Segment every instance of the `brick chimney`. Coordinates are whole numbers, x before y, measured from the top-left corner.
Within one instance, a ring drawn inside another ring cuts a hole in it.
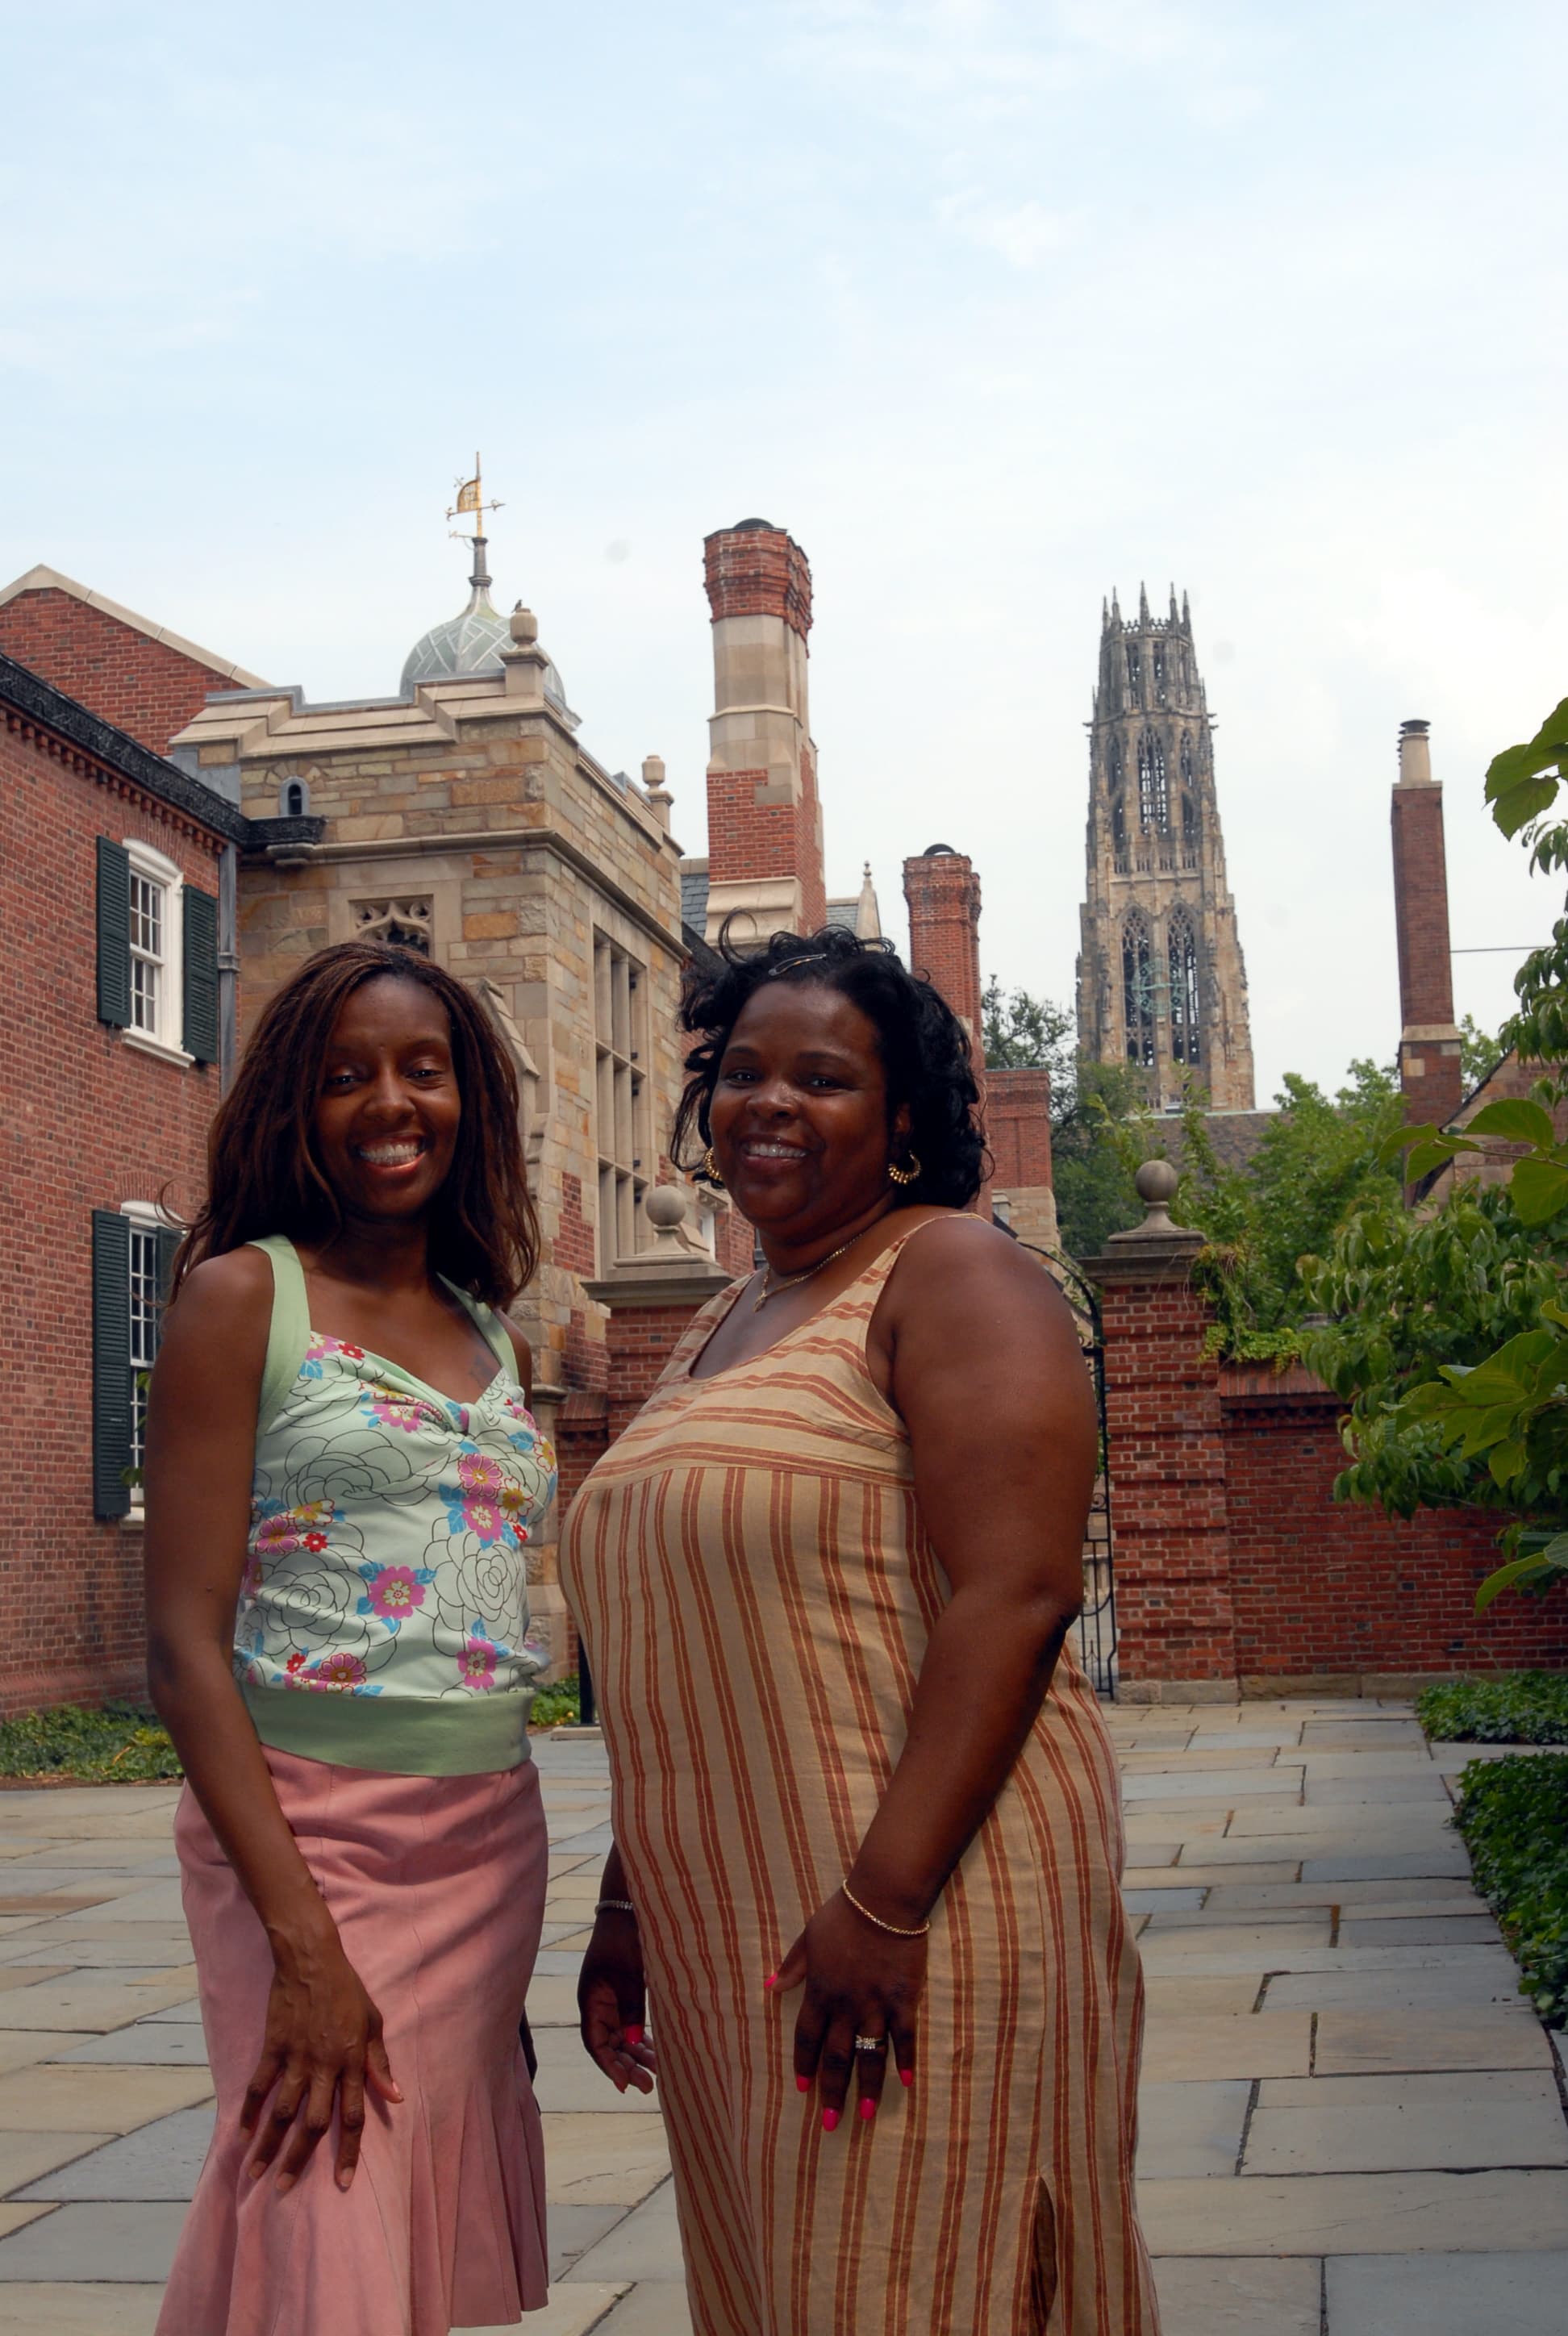
[[[1427,720],[1403,721],[1398,742],[1399,775],[1392,793],[1391,821],[1401,1019],[1399,1068],[1407,1124],[1446,1124],[1464,1099],[1459,1033],[1454,1017],[1442,788],[1432,777]]]
[[[812,621],[812,579],[805,554],[785,531],[752,518],[706,538],[706,581],[713,621],[716,708],[709,725],[707,939],[715,941],[726,918],[735,916],[736,939],[763,942],[776,930],[813,931],[825,924],[827,915],[815,750],[809,733],[807,638]]]
[[[904,891],[910,912],[911,971],[931,981],[968,1030],[977,1071],[984,1065],[979,943],[981,886],[969,858],[940,842],[904,862]]]

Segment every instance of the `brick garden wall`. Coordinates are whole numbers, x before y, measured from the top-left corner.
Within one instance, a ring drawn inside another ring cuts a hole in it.
[[[1237,1668],[1246,1690],[1268,1691],[1275,1679],[1303,1672],[1350,1676],[1568,1666],[1568,1603],[1559,1595],[1545,1603],[1507,1592],[1480,1618],[1474,1613],[1475,1589],[1500,1561],[1495,1537],[1503,1520],[1471,1511],[1424,1512],[1407,1522],[1359,1504],[1332,1502],[1331,1485],[1346,1457],[1339,1432],[1339,1406],[1330,1393],[1303,1369],[1281,1377],[1269,1371],[1222,1370],[1220,1388]]]
[[[216,892],[218,842],[179,814],[9,715],[0,728],[0,867],[5,867],[9,976],[0,993],[0,1041],[13,1071],[0,1127],[0,1186],[8,1197],[0,1227],[0,1270],[7,1298],[0,1320],[0,1357],[7,1397],[0,1420],[0,1711],[141,1689],[141,1533],[125,1523],[93,1522],[91,1446],[93,1338],[91,1212],[167,1195],[173,1209],[187,1208],[201,1188],[206,1128],[218,1095],[216,1068],[184,1067],[141,1053],[96,1019],[95,836],[142,839],[176,862],[188,881]]]
[[[1369,1506],[1333,1501],[1333,1483],[1344,1462],[1336,1398],[1309,1371],[1224,1368],[1203,1351],[1211,1317],[1179,1262],[1165,1261],[1139,1275],[1121,1258],[1103,1283],[1107,1421],[1121,1681],[1129,1698],[1158,1699],[1161,1693],[1274,1694],[1293,1681],[1346,1691],[1474,1669],[1568,1667],[1568,1610],[1560,1594],[1544,1601],[1508,1594],[1478,1620],[1472,1606],[1476,1585],[1495,1564],[1498,1520],[1471,1512],[1424,1512],[1407,1523]]]
[[[209,693],[237,687],[233,678],[141,633],[103,610],[54,587],[24,592],[0,607],[0,650],[157,753],[165,754],[170,739],[200,713]]]

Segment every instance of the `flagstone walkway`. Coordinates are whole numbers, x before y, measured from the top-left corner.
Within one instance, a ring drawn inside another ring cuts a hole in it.
[[[1561,2336],[1568,2286],[1568,2136],[1562,2067],[1530,2010],[1448,1824],[1451,1779],[1474,1747],[1427,1747],[1404,1705],[1287,1702],[1226,1708],[1117,1709],[1111,1721],[1123,1758],[1130,1841],[1127,1898],[1139,1925],[1150,1993],[1140,2166],[1143,2210],[1171,2336]],[[209,2087],[169,1832],[174,1790],[126,1787],[0,1793],[0,2321],[12,2336],[149,2336],[176,2230],[211,2126]],[[688,2336],[661,2122],[638,2096],[617,2097],[581,2054],[574,2029],[573,1976],[607,1840],[608,1786],[597,1743],[537,1738],[552,1844],[546,1942],[531,2000],[547,2140],[554,2285],[550,2308],[523,2324],[540,2336]]]

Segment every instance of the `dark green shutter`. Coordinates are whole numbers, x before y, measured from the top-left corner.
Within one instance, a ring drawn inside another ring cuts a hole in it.
[[[183,918],[183,1044],[186,1051],[201,1063],[215,1063],[219,1051],[219,1017],[217,942],[218,902],[216,897],[187,886],[182,889]]]
[[[128,1513],[131,1498],[124,1475],[131,1464],[130,1269],[130,1222],[117,1212],[93,1212],[93,1510],[99,1519],[119,1518]]]
[[[128,852],[107,837],[97,837],[97,1018],[120,1028],[127,1027],[131,1017],[130,868]]]

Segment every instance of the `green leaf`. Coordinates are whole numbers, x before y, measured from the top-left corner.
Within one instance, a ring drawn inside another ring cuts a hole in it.
[[[1475,1612],[1483,1613],[1502,1591],[1543,1571],[1544,1558],[1536,1553],[1516,1559],[1500,1568],[1485,1578],[1475,1592]]]
[[[1486,1105],[1467,1123],[1470,1133],[1533,1144],[1550,1151],[1556,1138],[1551,1115],[1539,1104],[1522,1099],[1504,1099]]]
[[[1523,1473],[1526,1465],[1527,1455],[1524,1443],[1512,1440],[1505,1440],[1495,1445],[1491,1452],[1488,1465],[1490,1475],[1500,1488],[1505,1489],[1513,1480]]]
[[[1568,1166],[1531,1156],[1516,1161],[1510,1184],[1510,1194],[1516,1215],[1526,1225],[1544,1224],[1568,1206]]]

